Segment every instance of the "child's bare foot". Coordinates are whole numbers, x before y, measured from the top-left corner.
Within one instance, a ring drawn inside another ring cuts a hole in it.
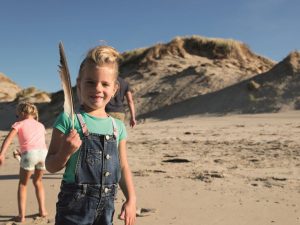
[[[13,219],[14,222],[16,222],[20,223],[25,222],[25,217],[19,216],[15,216]]]
[[[39,216],[42,217],[47,217],[48,216],[48,212],[46,211],[41,211],[40,213],[39,211]]]

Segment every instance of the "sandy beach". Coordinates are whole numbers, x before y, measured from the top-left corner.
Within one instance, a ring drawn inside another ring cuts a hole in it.
[[[265,225],[269,224],[284,225],[296,225],[300,223],[300,111],[291,111],[273,114],[230,115],[220,117],[214,116],[195,116],[162,121],[152,120],[146,120],[135,128],[128,128],[128,158],[133,174],[138,199],[137,206],[143,210],[136,222],[137,225],[186,225],[190,224],[201,225]],[[0,224],[16,224],[9,219],[17,214],[17,189],[19,165],[11,153],[19,146],[16,139],[8,153],[5,165],[0,168],[0,191],[1,195],[0,214]],[[63,171],[55,174],[46,173],[44,181],[46,192],[46,204],[50,216],[46,219],[36,217],[37,206],[32,183],[28,186],[27,213],[26,224],[54,224],[55,205]],[[116,202],[115,224],[120,225],[124,222],[117,219],[124,196],[119,192]],[[1,143],[8,131],[0,131]],[[49,144],[52,130],[47,129],[47,140]]]

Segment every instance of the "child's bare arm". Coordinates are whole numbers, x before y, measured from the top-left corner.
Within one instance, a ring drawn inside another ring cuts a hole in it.
[[[10,131],[3,142],[1,147],[0,156],[0,165],[2,165],[3,164],[5,159],[5,155],[7,151],[9,146],[11,143],[13,139],[17,134],[17,130],[15,129],[11,129]]]
[[[76,130],[71,130],[71,132],[70,133],[66,135],[57,129],[54,128],[53,131],[51,140],[48,153],[45,162],[46,168],[49,172],[54,173],[62,169],[65,165],[69,158],[81,145],[81,140]]]
[[[125,220],[125,225],[132,225],[135,223],[136,213],[136,196],[131,172],[128,164],[126,150],[126,140],[122,140],[119,144],[120,163],[121,165],[121,179],[119,183],[120,187],[126,198],[126,202],[123,205],[122,210],[120,216],[120,218]]]

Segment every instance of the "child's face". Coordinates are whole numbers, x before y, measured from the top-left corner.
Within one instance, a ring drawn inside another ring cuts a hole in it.
[[[87,111],[103,110],[103,113],[106,105],[110,100],[115,93],[117,89],[115,71],[112,67],[106,66],[100,66],[102,67],[94,66],[95,67],[88,66],[85,70],[81,78],[78,82],[78,88],[81,102],[84,106]]]

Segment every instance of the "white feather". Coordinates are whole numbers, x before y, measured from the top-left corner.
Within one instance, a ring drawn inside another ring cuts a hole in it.
[[[67,63],[66,57],[64,52],[64,48],[62,42],[60,42],[59,45],[60,60],[59,71],[60,76],[63,90],[64,94],[64,112],[68,115],[71,120],[72,125],[72,129],[74,129],[74,110],[72,93],[72,89],[70,75]]]

